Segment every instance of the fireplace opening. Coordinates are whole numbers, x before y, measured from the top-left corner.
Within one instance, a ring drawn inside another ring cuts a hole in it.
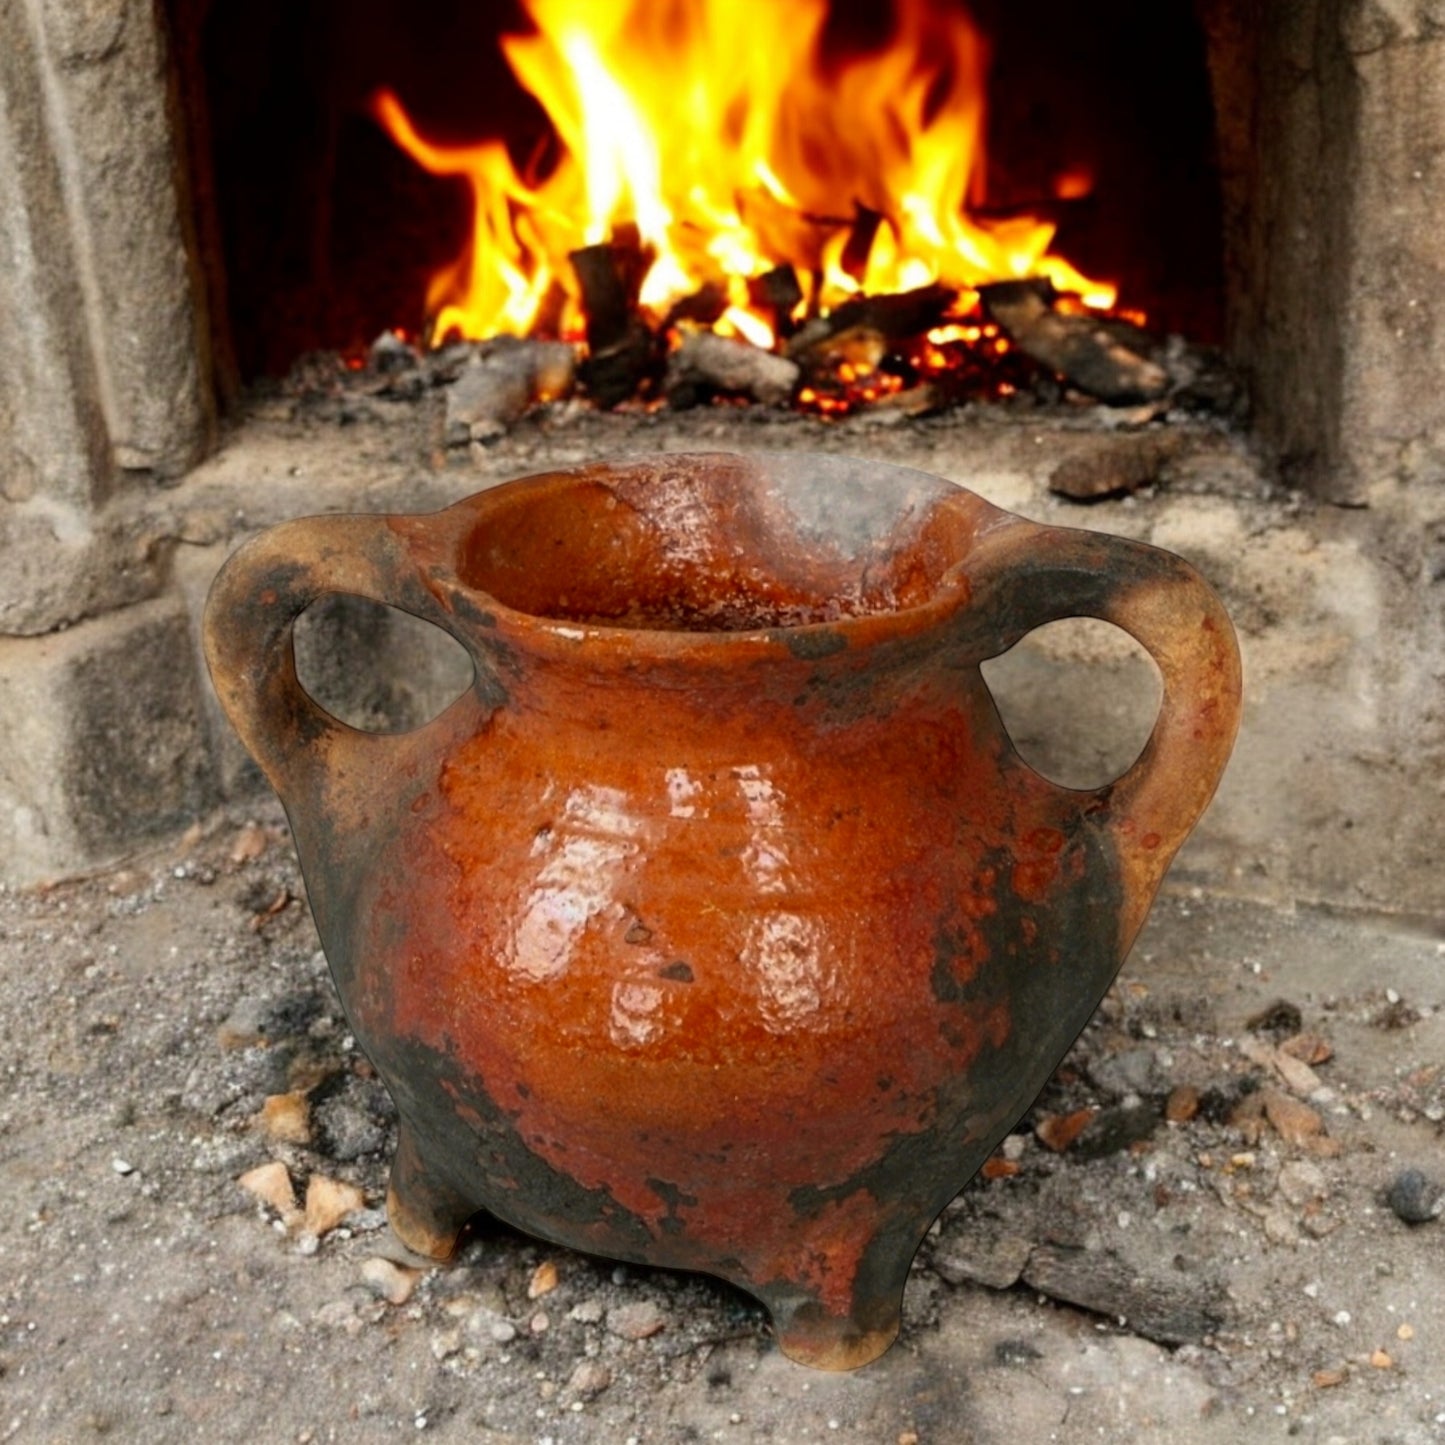
[[[763,174],[741,209],[752,242],[800,229],[793,211],[806,214],[805,256],[762,253],[741,260],[750,294],[738,308],[738,277],[694,275],[651,311],[640,378],[582,373],[583,386],[604,403],[665,393],[674,403],[731,391],[772,394],[826,415],[850,409],[857,376],[880,378],[865,399],[935,383],[930,366],[965,371],[981,348],[994,372],[952,385],[957,395],[1013,395],[1041,369],[1033,351],[1021,358],[1019,298],[1010,291],[960,318],[964,303],[943,299],[932,258],[903,255],[939,218],[924,219],[911,240],[906,185],[866,174],[867,158],[896,140],[897,113],[858,78],[908,76],[896,53],[912,43],[922,123],[948,118],[933,141],[964,133],[971,108],[982,102],[978,152],[966,176],[966,212],[987,239],[1044,227],[1046,258],[978,277],[1003,282],[1049,273],[1057,290],[1118,289],[1113,311],[1044,291],[1048,319],[1115,318],[1114,345],[1129,321],[1206,344],[1221,340],[1224,317],[1221,202],[1205,40],[1190,0],[1121,0],[1088,10],[1050,0],[1023,9],[992,0],[898,0],[891,6],[818,0],[786,10],[794,27],[819,17],[808,64],[777,77],[779,126],[793,134],[792,172]],[[518,62],[515,37],[536,37],[545,23],[564,39],[575,18],[607,9],[551,0],[323,0],[300,9],[277,0],[215,0],[202,10],[171,0],[191,129],[220,346],[241,384],[285,373],[303,354],[322,350],[360,359],[384,332],[439,344],[458,332],[440,276],[463,267],[474,218],[468,180],[418,162],[420,146],[446,153],[495,141],[518,182],[545,192],[580,143],[537,94],[539,61]],[[494,320],[495,331],[566,337],[594,353],[631,344],[630,317],[599,339],[598,313],[612,287],[637,304],[636,258],[656,255],[625,206],[603,238],[570,216],[554,246],[552,288],[524,322]],[[797,358],[802,326],[820,325],[828,372],[820,383],[811,350],[793,379],[717,384],[703,357],[703,379],[663,377],[658,353],[701,326]],[[688,72],[658,56],[642,68],[658,128],[685,124]],[[1148,372],[1100,384],[1067,369],[1056,337],[1041,366],[1105,402],[1149,400]],[[701,4],[645,6],[654,33],[708,10]],[[751,55],[765,48],[767,8],[719,7],[719,15],[749,16]],[[528,246],[545,222],[511,204],[517,237]],[[668,162],[669,198],[693,186]],[[827,182],[808,189],[798,165]],[[950,272],[949,296],[970,288]],[[830,334],[818,315],[843,317]],[[601,283],[583,274],[600,260]]]

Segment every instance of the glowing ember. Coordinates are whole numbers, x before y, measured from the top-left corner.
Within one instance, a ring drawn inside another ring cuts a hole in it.
[[[520,173],[501,140],[443,147],[420,135],[394,93],[376,96],[375,113],[395,141],[426,170],[466,181],[473,201],[472,232],[461,254],[432,278],[427,296],[431,339],[480,339],[503,333],[581,335],[583,317],[570,252],[613,238],[623,226],[639,237],[647,263],[638,299],[643,315],[655,324],[679,301],[711,285],[722,300],[714,330],[771,347],[778,316],[750,300],[749,280],[791,265],[803,292],[794,315],[824,313],[855,296],[905,292],[937,282],[961,292],[954,314],[967,318],[975,300],[969,288],[994,280],[1040,276],[1096,307],[1112,306],[1115,288],[1084,277],[1049,250],[1055,227],[1035,218],[971,219],[967,203],[982,198],[985,46],[965,17],[924,0],[898,0],[893,33],[886,47],[839,61],[824,56],[821,41],[829,0],[763,0],[748,6],[718,0],[526,0],[537,34],[503,38],[504,52],[515,74],[544,107],[559,140],[559,159],[543,176]],[[984,339],[975,312],[968,323],[935,329],[926,355],[937,358]],[[1076,194],[1086,177],[1060,180],[1060,193]],[[876,377],[878,394],[896,389],[896,378]]]

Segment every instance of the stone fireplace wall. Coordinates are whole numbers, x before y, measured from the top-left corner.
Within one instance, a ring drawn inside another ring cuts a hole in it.
[[[1257,0],[1198,0],[1209,44],[1226,211],[1225,247],[1231,351],[1250,377],[1257,437],[1287,483],[1344,504],[1366,503],[1376,485],[1393,481],[1437,485],[1445,474],[1445,321],[1441,301],[1445,264],[1445,5],[1436,0],[1309,0],[1305,3],[1262,4]]]
[[[207,213],[190,192],[189,144],[166,28],[155,0],[0,0],[0,877],[23,882],[98,865],[205,812],[233,786],[197,663],[194,576],[184,587],[176,550],[216,530],[198,514],[185,477],[215,438],[216,359],[208,336],[207,297],[219,295],[225,278],[202,277],[196,235]],[[1224,202],[1229,346],[1253,385],[1255,439],[1282,479],[1319,499],[1372,509],[1371,522],[1321,521],[1321,537],[1351,524],[1362,620],[1348,634],[1351,685],[1363,689],[1348,735],[1321,765],[1339,793],[1373,789],[1379,851],[1410,808],[1423,855],[1439,837],[1434,795],[1420,784],[1445,757],[1445,724],[1438,715],[1440,611],[1433,578],[1444,575],[1445,329],[1438,320],[1445,255],[1445,7],[1436,0],[1196,0],[1213,82]],[[1276,808],[1288,841],[1292,803],[1293,781],[1277,767],[1245,765],[1262,795],[1221,803],[1220,836],[1264,837]],[[1283,890],[1326,892],[1349,868],[1302,838]],[[1372,897],[1419,909],[1445,905],[1418,869],[1395,889],[1376,857]],[[1286,712],[1263,710],[1256,758],[1287,757],[1292,726]],[[1386,626],[1405,637],[1370,652]]]
[[[158,489],[174,483],[206,452],[214,427],[204,317],[190,243],[170,67],[156,14],[145,0],[0,0],[0,738],[0,867],[10,877],[29,878],[81,867],[114,855],[136,838],[165,832],[214,802],[199,680],[190,666],[189,616],[169,577],[176,530],[155,505]]]

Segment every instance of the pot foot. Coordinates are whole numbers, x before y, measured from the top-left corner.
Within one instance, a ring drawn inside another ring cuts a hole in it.
[[[791,1311],[773,1313],[776,1335],[781,1352],[794,1362],[814,1368],[833,1371],[854,1370],[882,1356],[898,1337],[901,1319],[901,1299],[889,1310],[869,1309],[866,1324],[854,1316],[830,1316],[810,1303]]]
[[[476,1210],[471,1201],[439,1180],[435,1171],[428,1168],[408,1127],[402,1124],[395,1158],[392,1165],[386,1204],[388,1219],[395,1234],[408,1249],[419,1255],[439,1262],[449,1259],[455,1252],[460,1234]]]

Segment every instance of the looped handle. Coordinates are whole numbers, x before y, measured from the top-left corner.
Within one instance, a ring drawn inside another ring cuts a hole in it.
[[[1132,941],[1171,859],[1211,800],[1234,743],[1241,707],[1241,669],[1234,629],[1219,599],[1194,568],[1179,557],[1149,545],[1101,533],[1045,526],[1017,519],[985,533],[962,566],[972,589],[970,614],[991,637],[994,656],[1012,646],[1028,632],[1051,621],[1078,616],[1095,616],[1128,632],[1151,654],[1163,678],[1163,698],[1152,733],[1140,757],[1122,777],[1085,797],[1084,810],[1111,834],[1125,883],[1124,941]]]
[[[470,640],[458,632],[456,621],[423,584],[405,546],[383,515],[329,515],[300,518],[268,529],[237,550],[217,575],[207,600],[203,629],[204,650],[216,693],[240,737],[278,793],[314,787],[321,776],[344,786],[364,764],[373,775],[397,749],[399,739],[350,728],[319,706],[302,687],[296,672],[293,639],[296,618],[321,596],[334,593],[352,594],[402,609],[444,628],[471,651]]]

